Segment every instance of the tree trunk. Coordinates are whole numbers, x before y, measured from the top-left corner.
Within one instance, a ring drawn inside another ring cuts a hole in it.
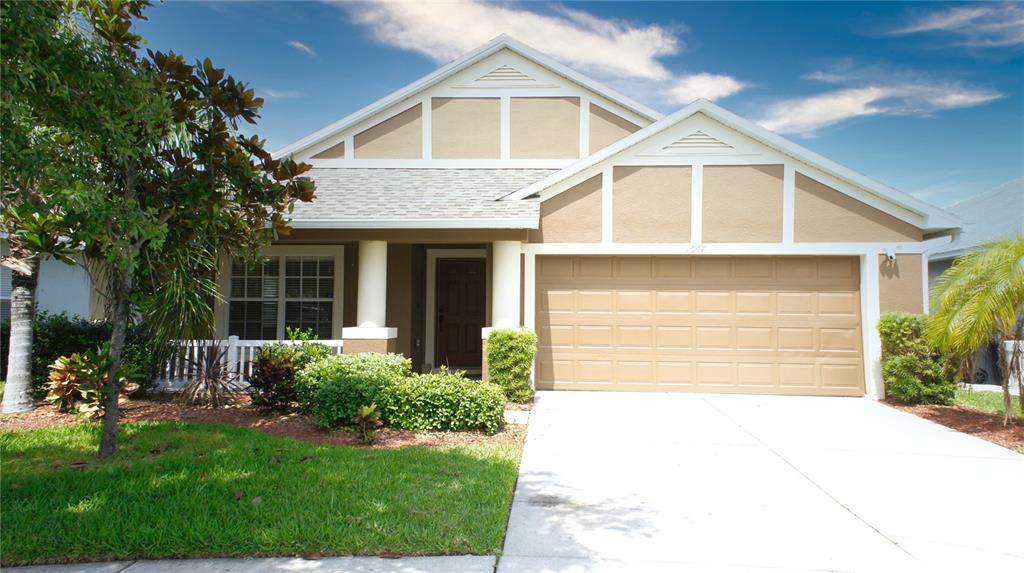
[[[116,268],[111,271],[111,282],[109,286],[112,314],[111,319],[113,328],[110,343],[110,364],[107,376],[104,414],[103,431],[99,452],[100,457],[107,457],[115,453],[117,449],[119,409],[118,401],[121,387],[119,377],[129,318],[129,299],[132,289],[133,273],[129,270]]]
[[[1012,401],[1010,391],[1010,382],[1012,378],[1012,370],[1006,350],[1006,345],[1002,342],[1007,338],[1001,335],[998,339],[997,352],[999,363],[999,371],[1003,373],[1002,380],[1004,415],[1004,426],[1008,426],[1012,418]]]
[[[34,401],[32,397],[32,350],[37,286],[40,261],[40,255],[33,253],[18,253],[13,240],[11,241],[12,255],[26,263],[26,268],[12,271],[10,339],[7,368],[7,375],[0,412],[5,414],[31,411],[34,407]]]

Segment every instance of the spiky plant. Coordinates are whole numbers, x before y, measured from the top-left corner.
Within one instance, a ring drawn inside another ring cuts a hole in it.
[[[1000,364],[1003,368],[1004,425],[1012,421],[1010,389],[1010,380],[1019,379],[1024,324],[1024,237],[1019,234],[1016,238],[994,242],[975,252],[971,252],[956,259],[951,267],[941,275],[932,291],[933,308],[926,327],[926,333],[939,348],[963,359],[993,341],[998,343]],[[1018,383],[1019,399],[1024,407],[1024,385]],[[1009,352],[1002,341],[1014,341]]]

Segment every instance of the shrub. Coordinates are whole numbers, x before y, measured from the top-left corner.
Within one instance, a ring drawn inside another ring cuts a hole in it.
[[[495,432],[503,425],[505,396],[501,387],[495,384],[465,379],[463,371],[452,372],[442,369],[436,373],[416,375],[393,382],[385,387],[381,393],[380,402],[385,421],[392,427],[418,431],[437,430],[483,430],[491,433]]]
[[[497,329],[490,332],[487,341],[487,364],[490,381],[500,386],[509,400],[516,402],[528,401],[535,393],[530,384],[530,374],[537,348],[537,336],[532,331],[524,329]]]
[[[899,402],[909,404],[948,404],[952,402],[956,386],[955,368],[924,336],[925,316],[906,313],[890,312],[882,315],[878,327],[882,343],[882,371],[887,396]]]
[[[399,354],[362,353],[331,356],[311,363],[299,370],[296,376],[297,396],[302,411],[315,417],[320,425],[327,427],[337,427],[350,424],[361,406],[381,403],[379,398],[383,388],[410,375],[412,361]]]
[[[78,316],[70,316],[65,313],[51,313],[41,310],[35,316],[32,350],[32,383],[33,393],[38,399],[47,393],[50,367],[58,358],[96,349],[109,341],[112,329],[109,323],[101,321],[90,321]],[[144,390],[152,389],[157,370],[165,362],[173,348],[173,344],[160,348],[148,337],[143,329],[137,326],[131,326],[126,337],[126,344],[122,361],[124,377]],[[10,334],[9,321],[0,324],[0,338],[6,350]],[[0,361],[0,379],[6,378],[6,355]]]
[[[309,364],[331,356],[331,349],[321,344],[312,343],[299,345],[274,343],[264,346],[258,350],[249,381],[253,405],[260,409],[277,410],[287,410],[298,401],[296,382],[296,373]]]
[[[111,363],[109,355],[109,344],[104,344],[100,349],[59,357],[50,367],[47,400],[62,412],[75,411],[90,418],[103,417],[105,402],[107,373]],[[127,395],[137,391],[138,385],[122,378],[122,395]]]

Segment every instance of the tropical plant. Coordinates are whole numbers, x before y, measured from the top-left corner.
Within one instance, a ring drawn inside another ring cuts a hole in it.
[[[992,341],[997,342],[1003,375],[1004,424],[1008,425],[1012,422],[1010,380],[1021,380],[1021,340],[1024,335],[1024,236],[1019,235],[1015,238],[994,242],[977,251],[958,257],[940,277],[932,291],[933,308],[926,327],[927,334],[940,348],[963,360]],[[1024,407],[1024,383],[1018,382],[1019,399]]]
[[[249,378],[251,399],[254,406],[260,409],[284,411],[292,407],[298,400],[298,396],[295,378],[298,371],[313,362],[329,357],[332,350],[324,345],[316,343],[287,344],[274,343],[260,347],[252,366],[252,372]]]
[[[490,381],[502,387],[508,399],[514,402],[525,402],[533,396],[534,392],[530,384],[530,376],[537,347],[537,338],[535,333],[526,329],[495,329],[489,334],[486,345],[488,374]]]
[[[381,418],[381,414],[376,404],[369,404],[371,405],[359,407],[356,415],[353,420],[354,425],[364,443],[369,445],[375,442],[380,429],[383,425]]]
[[[105,344],[98,349],[59,357],[50,367],[47,401],[63,412],[74,411],[89,418],[98,418],[104,416],[105,393],[107,389],[106,378],[110,360],[108,345]],[[119,399],[131,394],[138,389],[138,385],[122,381]]]
[[[219,408],[235,402],[243,390],[238,374],[232,370],[232,366],[227,359],[227,348],[219,344],[214,344],[201,350],[196,358],[190,358],[186,360],[190,378],[182,389],[179,399],[184,404]]]

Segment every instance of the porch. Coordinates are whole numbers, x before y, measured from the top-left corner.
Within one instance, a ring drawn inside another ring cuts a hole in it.
[[[310,329],[325,343],[341,352],[398,352],[410,358],[416,371],[427,372],[444,365],[480,377],[483,372],[483,337],[488,327],[519,327],[522,323],[522,246],[527,231],[510,229],[364,230],[322,229],[295,229],[291,236],[265,249],[263,262],[249,267],[239,261],[225,261],[219,281],[225,302],[217,308],[217,340],[234,342],[233,358],[241,377],[247,375],[251,353],[269,341],[286,340],[288,329]]]

